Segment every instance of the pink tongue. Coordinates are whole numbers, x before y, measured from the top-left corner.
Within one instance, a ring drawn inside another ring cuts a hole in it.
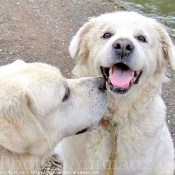
[[[129,69],[125,70],[121,70],[120,68],[115,67],[112,74],[109,76],[109,79],[110,81],[113,85],[121,88],[128,87],[130,82],[132,79],[132,71]]]

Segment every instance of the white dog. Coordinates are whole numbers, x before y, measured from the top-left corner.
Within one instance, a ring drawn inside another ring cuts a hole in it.
[[[70,45],[70,51],[71,57],[77,59],[77,64],[73,71],[76,77],[89,76],[104,76],[108,85],[108,98],[109,102],[108,107],[103,119],[110,127],[105,124],[101,124],[90,132],[79,136],[69,138],[62,141],[62,153],[64,164],[64,172],[70,171],[79,174],[87,173],[95,174],[106,175],[110,168],[110,175],[173,175],[174,169],[174,154],[173,143],[166,122],[166,108],[161,96],[161,91],[162,83],[166,82],[165,70],[168,62],[175,69],[175,50],[172,42],[164,27],[160,23],[153,19],[141,15],[135,12],[114,12],[90,19],[85,25],[83,25],[74,37]],[[109,132],[110,128],[115,130]]]
[[[102,78],[92,78],[68,79],[64,78],[58,69],[49,65],[42,63],[26,63],[20,60],[0,68],[0,82],[1,86],[0,93],[0,172],[6,175],[9,174],[20,174],[27,175],[39,173],[40,167],[45,159],[47,158],[52,151],[55,145],[64,137],[83,132],[88,127],[100,120],[106,108],[107,102],[107,96],[105,92],[105,80]]]

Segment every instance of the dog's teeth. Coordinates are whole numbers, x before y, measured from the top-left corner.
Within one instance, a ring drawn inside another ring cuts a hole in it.
[[[112,75],[113,71],[113,67],[110,67],[109,74],[110,75]]]
[[[140,73],[140,71],[136,71],[136,75],[137,77]]]
[[[133,70],[131,76],[134,77],[135,73]]]

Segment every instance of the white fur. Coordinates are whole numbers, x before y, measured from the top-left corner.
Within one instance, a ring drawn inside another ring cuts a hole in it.
[[[0,93],[0,169],[2,174],[19,174],[30,175],[37,172],[40,173],[40,167],[52,151],[56,144],[63,138],[75,134],[79,131],[88,127],[100,120],[102,115],[106,108],[107,100],[106,93],[100,90],[99,89],[102,80],[98,78],[82,78],[73,80],[64,78],[58,69],[49,65],[42,63],[26,63],[19,60],[15,62],[0,68],[0,82],[1,86]],[[70,93],[66,100],[63,99],[67,90],[65,89],[69,89]]]
[[[166,108],[161,96],[161,91],[162,83],[166,82],[165,70],[168,63],[175,69],[175,50],[172,42],[168,34],[164,28],[160,23],[153,19],[146,17],[134,12],[117,12],[102,15],[89,20],[76,34],[71,42],[69,50],[72,57],[77,59],[77,64],[72,72],[78,77],[85,76],[101,76],[100,66],[109,67],[117,62],[112,46],[114,41],[122,38],[130,40],[134,45],[135,49],[131,56],[128,64],[134,70],[143,70],[139,83],[133,86],[129,93],[123,94],[115,94],[108,89],[108,96],[109,102],[107,110],[103,117],[116,124],[117,148],[117,155],[115,163],[115,175],[173,175],[174,169],[174,154],[173,143],[166,122]],[[111,138],[109,133],[100,125],[88,133],[62,140],[62,154],[64,162],[64,171],[78,172],[76,171],[87,171],[92,173],[92,171],[98,171],[100,175],[104,175],[106,164],[109,158]],[[106,31],[112,33],[112,37],[108,39],[101,38]],[[142,42],[138,40],[138,36],[144,36],[148,42]]]

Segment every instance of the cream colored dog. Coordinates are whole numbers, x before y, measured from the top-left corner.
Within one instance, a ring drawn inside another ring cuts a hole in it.
[[[105,92],[105,80],[102,78],[91,78],[71,79],[67,79],[63,77],[58,69],[49,65],[41,63],[26,63],[20,60],[0,68],[0,82],[1,86],[0,93],[0,172],[6,175],[9,174],[20,174],[27,175],[39,173],[40,167],[44,161],[52,151],[56,143],[64,137],[79,133],[100,120],[102,115],[106,108],[107,100],[107,96]]]
[[[116,135],[116,154],[114,172],[115,175],[173,175],[174,169],[174,154],[173,143],[166,122],[166,108],[161,96],[161,91],[162,83],[166,82],[165,70],[168,62],[175,69],[175,49],[171,40],[164,27],[157,21],[134,12],[116,12],[99,16],[91,19],[84,25],[80,29],[74,37],[70,45],[70,53],[72,57],[77,59],[77,64],[72,72],[78,77],[87,76],[104,76],[108,85],[108,92],[109,102],[107,110],[103,118],[114,127]],[[64,164],[64,171],[76,172],[80,174],[87,173],[104,175],[111,151],[111,144],[112,140],[111,135],[104,127],[100,125],[90,132],[82,135],[62,140],[63,149],[62,153]]]

